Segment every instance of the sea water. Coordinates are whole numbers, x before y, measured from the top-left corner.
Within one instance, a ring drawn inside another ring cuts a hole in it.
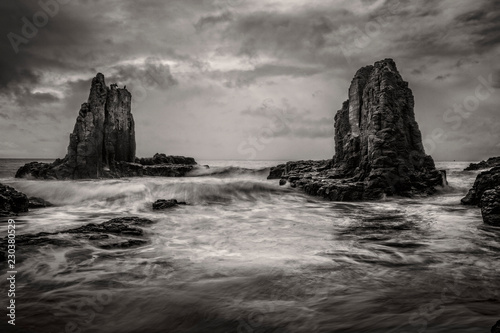
[[[472,184],[478,172],[464,172],[467,162],[438,162],[437,168],[447,170],[449,186],[439,189],[436,195],[426,198],[389,198],[374,202],[332,202],[303,194],[300,190],[278,185],[278,180],[266,180],[270,166],[280,163],[275,161],[199,161],[210,166],[180,178],[131,178],[104,180],[64,181],[14,179],[15,170],[26,162],[22,160],[0,160],[0,182],[32,196],[40,197],[53,203],[53,207],[32,210],[16,217],[16,235],[61,231],[91,223],[101,223],[116,217],[135,216],[151,219],[156,223],[144,227],[147,245],[134,248],[107,250],[96,247],[82,239],[70,247],[47,245],[18,247],[16,309],[16,327],[21,332],[378,332],[486,332],[500,317],[500,229],[483,224],[479,208],[462,206],[460,201]],[[175,199],[188,203],[165,211],[152,211],[151,204],[158,199]],[[0,231],[6,236],[6,223],[2,224]],[[61,240],[75,235],[59,234]],[[5,318],[0,327],[7,327]],[[5,282],[6,268],[1,277]]]

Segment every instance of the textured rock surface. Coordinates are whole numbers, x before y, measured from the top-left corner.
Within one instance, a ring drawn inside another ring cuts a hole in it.
[[[484,160],[478,163],[471,163],[468,167],[463,170],[467,171],[471,171],[484,169],[491,168],[496,166],[500,166],[500,157],[492,157],[485,161]]]
[[[481,198],[485,191],[495,188],[496,186],[500,186],[500,167],[495,167],[490,170],[482,172],[477,176],[475,181],[472,187],[467,194],[461,201],[463,205],[480,205]]]
[[[131,94],[125,89],[119,89],[115,83],[107,88],[103,74],[98,73],[92,81],[88,102],[82,104],[73,132],[70,136],[67,156],[63,159],[58,159],[52,163],[46,163],[32,162],[25,165],[18,170],[15,176],[19,178],[25,177],[49,179],[78,179],[113,178],[135,176],[163,176],[172,177],[183,176],[194,168],[196,163],[193,158],[178,156],[167,156],[163,154],[157,154],[152,158],[136,159],[135,155],[136,147],[134,121],[131,111]]]
[[[467,194],[461,201],[462,204],[467,205],[475,205],[481,207],[482,216],[485,223],[493,225],[500,225],[500,165],[487,171],[481,172],[477,177],[472,187]]]
[[[494,326],[493,324],[493,327],[491,329],[491,333],[500,333],[500,320],[498,321],[497,322]]]
[[[25,246],[34,245],[38,246],[50,244],[51,245],[69,247],[74,246],[77,241],[87,240],[93,245],[105,249],[126,248],[140,246],[149,243],[144,237],[144,232],[143,227],[153,224],[153,220],[137,217],[122,217],[110,220],[100,224],[91,223],[80,227],[54,232],[42,232],[35,234],[25,234],[16,236],[16,244]],[[5,250],[8,239],[9,238],[5,237],[0,239],[0,248]],[[70,240],[68,237],[61,237],[61,234],[69,234],[73,236]],[[6,257],[4,252],[2,257],[0,253],[0,261]]]
[[[482,216],[485,223],[492,225],[500,226],[500,186],[496,186],[494,189],[486,190],[482,195],[480,203]]]
[[[355,200],[377,199],[387,195],[399,195],[406,196],[435,194],[435,187],[446,184],[445,172],[436,170],[432,157],[425,154],[420,131],[414,117],[414,100],[412,92],[400,75],[392,59],[386,59],[369,66],[363,67],[355,74],[349,89],[349,100],[345,102],[335,116],[335,155],[330,163],[324,162],[319,168],[313,161],[301,162],[290,162],[271,170],[270,178],[276,178],[283,169],[281,178],[289,181],[292,186],[299,186],[312,195],[319,195],[329,199],[346,201]],[[292,163],[299,163],[300,167]]]
[[[15,190],[14,188],[1,184],[0,185],[0,216],[9,216],[16,215],[22,212],[27,212],[29,207],[29,202],[28,197],[24,194]]]
[[[184,205],[187,203],[183,202],[179,202],[175,199],[171,199],[167,200],[163,199],[159,199],[154,202],[152,206],[153,210],[160,210],[169,208],[174,207],[178,205]]]
[[[136,158],[135,163],[147,166],[149,165],[170,164],[194,165],[197,164],[194,158],[181,156],[169,156],[160,153],[156,153],[152,158]]]

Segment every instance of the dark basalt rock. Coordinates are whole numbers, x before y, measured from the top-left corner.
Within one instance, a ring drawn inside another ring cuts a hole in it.
[[[96,246],[105,249],[125,248],[145,245],[148,241],[143,239],[144,233],[141,227],[155,223],[151,220],[137,217],[123,217],[113,219],[100,224],[96,224],[92,223],[76,228],[69,229],[57,232],[41,232],[36,234],[16,235],[16,245],[29,246],[51,245],[65,247],[69,247],[74,245],[76,241],[86,239]],[[6,248],[8,237],[3,237],[0,241],[0,261],[5,260],[5,252],[1,250]],[[73,239],[68,239],[60,236],[65,234],[69,234],[73,235]],[[131,236],[135,238],[127,238]]]
[[[461,201],[462,204],[467,205],[473,205],[481,207],[482,216],[485,223],[492,225],[500,225],[500,165],[487,171],[481,172],[477,177],[472,187],[467,194]]]
[[[183,202],[179,202],[175,199],[166,200],[164,199],[160,199],[156,201],[155,201],[152,206],[153,210],[160,210],[169,208],[174,207],[178,205],[184,205],[187,203]]]
[[[27,196],[11,187],[6,185],[0,184],[0,216],[8,216],[17,215],[18,213],[27,212],[29,207],[29,201]]]
[[[491,333],[500,333],[500,319],[496,324],[492,326],[491,331]]]
[[[67,155],[62,159],[58,159],[52,163],[31,162],[20,168],[16,173],[15,178],[62,179],[82,179],[113,178],[137,176],[159,176],[174,177],[183,176],[194,168],[195,162],[193,158],[178,156],[167,156],[163,154],[156,154],[153,158],[136,159],[135,125],[131,110],[131,95],[126,88],[118,88],[116,84],[106,86],[103,74],[98,73],[92,81],[89,97],[86,103],[82,104],[77,120],[70,138]]]
[[[479,205],[482,197],[485,191],[495,188],[496,186],[500,186],[500,167],[495,167],[490,170],[482,172],[477,176],[475,181],[472,187],[467,194],[462,200],[461,198],[461,203],[465,205]]]
[[[484,160],[478,163],[471,163],[468,167],[463,170],[466,171],[472,171],[490,168],[497,166],[500,166],[500,156],[498,157],[492,157],[485,161]]]
[[[121,249],[135,247],[142,246],[148,243],[148,242],[144,240],[134,239],[130,239],[125,241],[114,243],[105,244],[99,245],[98,246],[103,249]]]
[[[123,217],[121,218],[116,218],[100,224],[95,224],[91,223],[78,228],[71,229],[60,232],[63,233],[84,234],[93,233],[122,234],[127,235],[142,236],[143,232],[141,228],[135,226],[142,226],[154,223],[153,221],[144,218],[134,217]]]
[[[414,98],[407,82],[403,81],[392,59],[386,59],[369,66],[363,67],[356,74],[349,89],[349,98],[335,116],[335,155],[331,161],[309,161],[289,162],[271,169],[270,179],[281,177],[293,187],[300,187],[307,193],[320,196],[332,200],[346,201],[379,199],[386,195],[412,196],[417,195],[429,195],[436,192],[436,187],[446,185],[446,172],[436,170],[432,157],[425,154],[420,131],[414,117]]]
[[[41,198],[35,197],[30,197],[29,200],[29,208],[33,208],[33,209],[49,207],[53,206],[51,203]]]
[[[146,166],[152,165],[167,164],[172,164],[193,165],[197,165],[196,161],[191,157],[177,156],[168,156],[164,154],[157,153],[151,158],[136,158],[134,163],[140,164]]]
[[[483,194],[481,198],[480,204],[483,221],[487,224],[498,226],[500,226],[500,186],[496,186],[494,189],[486,190]]]

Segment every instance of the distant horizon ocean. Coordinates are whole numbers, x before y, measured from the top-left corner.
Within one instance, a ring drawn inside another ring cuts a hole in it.
[[[135,216],[152,220],[153,224],[141,226],[146,243],[136,247],[106,248],[98,244],[122,237],[100,240],[81,234],[57,233],[56,242],[21,246],[17,255],[17,285],[20,291],[16,299],[16,327],[32,333],[42,326],[44,331],[63,332],[68,325],[84,332],[155,332],[159,326],[163,332],[394,332],[487,332],[498,319],[500,288],[500,250],[494,228],[483,223],[479,208],[460,205],[460,200],[471,186],[478,172],[462,171],[470,162],[436,162],[436,168],[447,170],[449,185],[439,189],[435,196],[408,198],[393,197],[371,202],[330,202],[267,179],[269,168],[280,161],[197,161],[211,166],[178,178],[151,177],[92,180],[31,180],[14,178],[16,168],[34,159],[0,159],[0,182],[27,194],[48,200],[54,207],[33,209],[16,217],[16,237],[68,230],[91,224],[99,224],[114,218]],[[159,199],[174,199],[188,203],[165,211],[152,211],[152,203]],[[1,231],[6,236],[6,226],[2,223]]]

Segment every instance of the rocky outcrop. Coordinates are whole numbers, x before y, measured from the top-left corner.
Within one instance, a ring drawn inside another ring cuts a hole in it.
[[[115,218],[100,224],[91,223],[80,227],[54,232],[42,232],[35,234],[25,234],[16,236],[16,244],[23,246],[37,246],[50,244],[51,245],[67,247],[75,246],[75,242],[80,242],[85,239],[92,245],[104,249],[112,249],[127,248],[140,246],[149,243],[145,236],[143,227],[153,224],[154,221],[147,219],[133,216],[131,217],[125,217]],[[5,237],[0,239],[0,261],[5,260],[5,255],[1,249],[5,249],[9,238]],[[73,236],[69,238],[61,238],[59,234],[68,234]]]
[[[157,153],[151,158],[136,158],[134,163],[140,164],[146,166],[150,165],[169,164],[192,165],[197,165],[196,161],[191,157],[177,156],[168,156],[164,154]]]
[[[472,171],[490,168],[497,166],[500,166],[500,156],[498,157],[492,157],[485,161],[484,160],[478,163],[471,163],[468,167],[463,170],[466,171]]]
[[[481,207],[482,216],[485,223],[492,225],[500,225],[500,165],[487,171],[481,172],[477,177],[472,187],[467,194],[461,201],[462,204],[467,205],[473,205]]]
[[[152,206],[153,210],[160,210],[174,207],[180,205],[186,205],[186,202],[179,202],[175,199],[171,199],[167,200],[163,199],[159,199],[154,202]]]
[[[461,198],[461,203],[465,205],[475,205],[479,206],[482,197],[485,191],[495,188],[496,186],[500,186],[500,167],[495,167],[490,170],[482,172],[477,176],[475,181],[472,187],[467,194],[462,200]]]
[[[1,184],[0,185],[0,216],[11,216],[19,214],[17,213],[27,212],[29,207],[29,202],[28,197],[24,194],[15,190],[14,188]]]
[[[332,165],[332,160],[323,160],[317,161],[309,160],[307,161],[293,161],[282,164],[275,167],[271,167],[269,177],[268,175],[267,179],[280,179],[283,175],[287,175],[288,179],[292,180],[296,178],[299,179],[301,174],[308,172],[322,171],[330,169]]]
[[[287,181],[292,185],[302,188],[309,194],[322,196],[331,200],[340,200],[345,201],[379,199],[386,195],[399,195],[403,196],[428,195],[435,193],[436,187],[447,184],[445,172],[436,170],[432,157],[425,154],[420,131],[414,117],[414,98],[411,90],[400,75],[392,59],[386,59],[360,69],[352,81],[348,92],[349,98],[335,116],[335,155],[330,163],[324,163],[319,167],[312,162],[288,162],[285,167],[280,166],[272,170],[271,177],[276,178],[282,169],[281,179]]]
[[[145,159],[136,159],[135,155],[136,149],[134,120],[131,111],[131,94],[125,88],[121,89],[115,84],[106,86],[103,74],[98,73],[92,81],[89,97],[86,103],[82,104],[73,132],[70,136],[70,141],[67,154],[63,159],[58,159],[52,163],[46,163],[32,162],[25,165],[17,171],[16,178],[26,177],[48,179],[80,179],[113,178],[135,176],[182,176],[191,171],[196,163],[193,158],[178,156],[167,156],[163,154],[156,154],[153,158]]]
[[[480,204],[483,221],[487,224],[493,225],[500,226],[500,186],[496,186],[495,188],[488,190],[484,192],[481,198]]]
[[[491,333],[500,333],[500,320],[498,321],[497,321],[495,325],[493,325],[491,329]]]

